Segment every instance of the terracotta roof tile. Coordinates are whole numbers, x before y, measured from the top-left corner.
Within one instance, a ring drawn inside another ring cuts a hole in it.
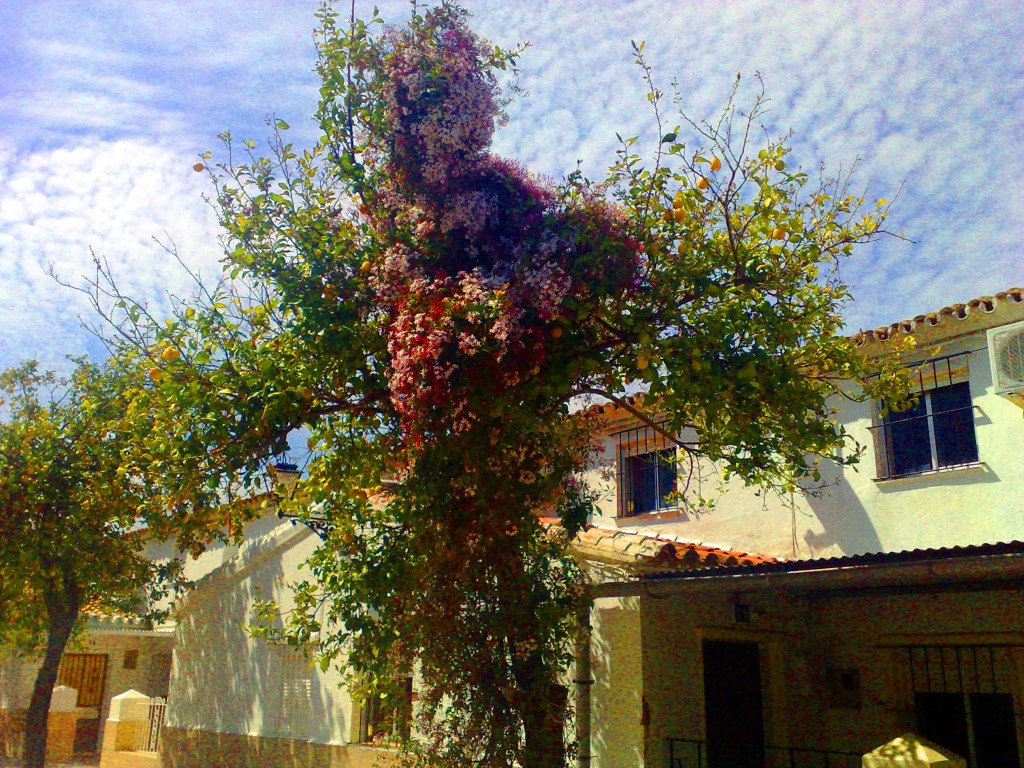
[[[584,409],[585,413],[593,415],[615,416],[629,413],[628,411],[617,403],[608,400],[608,402],[596,403]],[[645,397],[644,393],[636,393],[619,398],[627,404],[636,408],[640,407],[643,403]]]
[[[750,566],[777,562],[776,558],[723,549],[698,543],[680,542],[665,538],[626,531],[591,527],[579,534],[571,546],[581,554],[630,563],[643,567],[656,567],[660,569],[695,569],[734,566]]]
[[[912,334],[919,326],[931,327],[939,325],[948,317],[957,320],[965,320],[977,312],[990,313],[996,310],[1002,302],[1008,305],[1024,305],[1024,288],[1016,287],[988,296],[981,296],[964,303],[956,303],[933,312],[923,314],[885,326],[860,332],[852,337],[861,345],[875,341],[883,341],[900,334]]]

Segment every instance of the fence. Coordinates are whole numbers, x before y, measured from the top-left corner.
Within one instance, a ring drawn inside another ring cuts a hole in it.
[[[166,711],[166,699],[157,697],[149,701],[146,720],[139,722],[135,734],[133,751],[146,752],[159,752],[162,726]]]

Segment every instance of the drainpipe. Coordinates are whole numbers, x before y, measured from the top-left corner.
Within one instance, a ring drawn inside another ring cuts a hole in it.
[[[579,616],[579,632],[576,643],[575,658],[576,714],[575,712],[577,752],[576,768],[590,768],[591,762],[591,689],[593,682],[591,668],[591,615],[592,599],[588,597],[581,608]]]

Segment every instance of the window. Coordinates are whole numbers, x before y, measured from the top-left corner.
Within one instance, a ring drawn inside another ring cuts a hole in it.
[[[171,653],[158,653],[152,655],[150,661],[147,696],[167,698],[169,691],[169,686],[173,657]]]
[[[917,365],[918,400],[914,406],[900,412],[888,411],[881,405],[881,423],[877,425],[878,475],[880,479],[900,477],[945,468],[967,465],[978,461],[978,449],[975,435],[973,406],[968,380],[967,353],[960,353]]]
[[[289,646],[275,646],[276,667],[277,679],[281,683],[278,690],[277,717],[273,729],[273,734],[280,737],[309,738],[312,719],[312,672],[310,663],[300,648]]]
[[[370,696],[363,702],[359,715],[359,730],[356,739],[358,743],[382,743],[407,741],[410,736],[413,694],[412,677],[395,678],[393,689],[388,691],[387,695],[380,693]]]
[[[138,650],[133,649],[131,650],[126,650],[124,653],[122,668],[128,670],[133,670],[137,669],[138,661]]]
[[[1021,651],[1019,647],[968,645],[964,646],[912,646],[905,649],[908,659],[917,733],[968,759],[968,764],[981,768],[1001,768],[1020,765],[1016,723],[1021,716],[1013,694],[1015,669],[1014,657]]]
[[[677,475],[676,450],[669,439],[652,427],[645,425],[620,432],[616,435],[618,463],[619,514],[623,516],[639,515],[676,508]]]

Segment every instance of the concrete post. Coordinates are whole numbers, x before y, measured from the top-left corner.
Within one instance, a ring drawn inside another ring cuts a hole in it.
[[[111,699],[109,714],[104,728],[100,764],[100,768],[108,768],[115,763],[113,752],[133,750],[136,731],[147,721],[150,698],[135,690],[129,690]]]
[[[65,686],[56,686],[53,690],[47,724],[47,740],[45,758],[47,763],[69,762],[72,758],[77,721],[79,717],[76,710],[78,693],[76,689]]]

